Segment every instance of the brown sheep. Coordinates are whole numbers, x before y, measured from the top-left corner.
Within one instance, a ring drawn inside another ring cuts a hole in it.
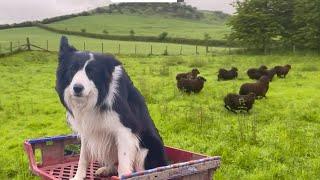
[[[191,72],[184,73],[180,73],[176,75],[176,80],[179,80],[184,78],[185,79],[194,79],[196,78],[198,74],[200,74],[199,70],[195,68],[194,70],[193,68]]]
[[[195,79],[187,79],[183,78],[177,81],[177,86],[179,90],[189,93],[194,92],[194,93],[198,93],[203,89],[204,85],[204,82],[207,80],[203,77],[199,76]]]
[[[275,66],[274,68],[276,71],[277,76],[280,78],[285,78],[289,71],[290,71],[291,67],[292,66],[288,64],[284,66]]]
[[[223,80],[230,80],[234,79],[238,77],[238,71],[237,73],[238,69],[236,67],[232,67],[231,70],[227,71],[229,70],[223,69],[219,69],[218,76],[218,81]]]
[[[265,65],[261,65],[258,69],[256,68],[252,68],[248,69],[247,74],[251,80],[252,79],[258,80],[262,77],[260,76],[263,76],[263,71],[267,70],[267,67]]]
[[[259,98],[266,97],[266,94],[269,88],[269,80],[268,76],[262,76],[257,82],[253,83],[246,83],[241,86],[239,93],[241,95],[247,95],[252,92],[253,93],[255,94],[257,99]]]
[[[276,74],[276,70],[277,69],[273,68],[269,70],[268,69],[264,70],[261,70],[261,74],[269,77],[271,83],[271,81],[272,81],[275,74]]]
[[[255,101],[255,94],[251,92],[247,95],[240,95],[232,93],[227,94],[227,95],[224,99],[225,107],[226,109],[232,112],[237,113],[236,111],[239,110],[244,110],[248,112],[249,112],[250,108],[251,110]]]

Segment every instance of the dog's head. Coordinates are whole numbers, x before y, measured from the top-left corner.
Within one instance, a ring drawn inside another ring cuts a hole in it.
[[[57,71],[56,90],[58,92],[60,99],[62,103],[71,113],[76,110],[80,111],[84,108],[92,108],[103,105],[105,103],[108,93],[110,84],[112,80],[113,72],[116,72],[118,66],[121,63],[111,56],[108,56],[99,54],[95,54],[88,52],[84,52],[78,51],[73,47],[69,45],[67,37],[62,36],[60,44],[59,59],[59,63]]]

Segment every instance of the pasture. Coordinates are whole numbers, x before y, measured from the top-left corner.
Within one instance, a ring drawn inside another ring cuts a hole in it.
[[[102,52],[102,44],[103,42],[104,52],[108,52],[116,54],[125,54],[139,54],[146,55],[150,54],[152,45],[152,54],[158,54],[156,55],[164,54],[166,48],[169,55],[179,55],[180,53],[184,55],[192,55],[196,54],[196,46],[190,45],[185,45],[165,43],[136,42],[132,41],[99,40],[95,39],[76,36],[68,36],[73,43],[74,46],[80,50],[88,49],[93,50],[98,52]],[[44,30],[37,27],[27,27],[25,28],[14,28],[12,29],[0,30],[0,54],[9,51],[10,47],[10,42],[12,42],[14,47],[21,45],[26,43],[26,38],[29,37],[32,44],[39,46],[46,49],[47,47],[47,40],[48,42],[48,50],[53,51],[57,51],[57,49],[61,35]],[[214,53],[224,53],[228,51],[228,48],[216,47],[210,47],[209,50]],[[202,46],[197,46],[197,52],[202,55],[206,54],[206,47]]]
[[[125,68],[136,86],[145,97],[151,116],[160,132],[166,145],[172,146],[209,155],[222,155],[222,165],[215,175],[215,179],[316,179],[320,177],[320,110],[319,94],[320,84],[320,58],[316,56],[247,56],[243,55],[195,56],[127,56],[121,55],[117,57],[124,63]],[[22,147],[24,139],[72,133],[65,120],[65,111],[59,101],[54,88],[55,84],[55,69],[57,65],[57,53],[25,52],[0,59],[0,179],[38,179],[29,173],[27,160]],[[288,63],[292,65],[292,69],[286,80],[275,78],[270,87],[267,98],[256,102],[250,114],[240,114],[236,115],[225,110],[223,106],[223,97],[229,92],[238,92],[240,85],[245,82],[251,82],[245,72],[250,67],[257,67],[263,63],[269,67]],[[204,89],[198,94],[187,95],[178,91],[176,87],[175,75],[179,72],[189,71],[193,67],[197,67],[207,80]],[[222,67],[228,68],[235,65],[239,70],[239,80],[217,82],[217,70]]]
[[[190,38],[199,39],[203,39],[205,33],[208,33],[212,39],[223,39],[225,35],[229,33],[229,29],[226,25],[224,21],[215,20],[211,19],[210,21],[198,20],[194,20],[178,18],[167,17],[159,15],[148,16],[129,14],[97,14],[99,15],[81,16],[77,17],[66,20],[56,22],[48,25],[55,28],[66,30],[65,29],[73,31],[81,31],[81,29],[85,29],[87,33],[88,32],[102,34],[104,30],[108,32],[108,34],[113,35],[129,35],[129,30],[134,30],[135,35],[142,36],[157,36],[163,32],[167,32],[170,37]]]

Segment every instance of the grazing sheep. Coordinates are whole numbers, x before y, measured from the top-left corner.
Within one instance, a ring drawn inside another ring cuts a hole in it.
[[[194,70],[193,68],[191,72],[184,73],[180,73],[176,75],[176,80],[179,80],[184,78],[185,79],[194,79],[196,78],[198,74],[200,74],[199,70],[195,68]]]
[[[265,65],[261,65],[258,69],[256,68],[252,68],[248,69],[247,74],[251,80],[252,79],[258,80],[262,77],[261,76],[265,75],[263,73],[263,71],[267,70],[267,67]]]
[[[222,80],[229,80],[234,79],[238,77],[238,71],[237,73],[238,69],[236,67],[232,67],[231,70],[227,71],[229,70],[223,69],[219,69],[218,80],[219,82],[222,78]]]
[[[269,82],[270,80],[268,76],[262,76],[257,82],[253,83],[246,83],[241,86],[239,93],[241,95],[247,95],[252,92],[253,93],[255,94],[257,99],[262,97],[266,97],[266,94],[269,88]]]
[[[269,70],[267,69],[261,71],[261,74],[269,77],[270,83],[272,81],[275,74],[276,74],[276,70],[277,69],[273,68]]]
[[[248,112],[249,112],[250,109],[252,109],[252,107],[255,101],[255,94],[251,92],[247,95],[240,95],[232,93],[227,94],[227,95],[224,99],[225,107],[226,109],[232,112],[237,113],[236,111],[239,110],[244,110]]]
[[[203,77],[199,76],[195,79],[187,79],[183,78],[177,81],[177,86],[179,90],[189,93],[194,92],[194,93],[198,93],[203,89],[204,83],[207,80]]]
[[[284,66],[275,66],[274,68],[276,71],[277,76],[280,78],[285,78],[289,71],[290,71],[291,67],[292,66],[288,64]]]

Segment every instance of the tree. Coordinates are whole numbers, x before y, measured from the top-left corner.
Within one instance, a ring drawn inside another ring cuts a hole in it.
[[[297,26],[297,30],[295,34],[294,33],[294,38],[299,46],[320,51],[320,0],[296,0],[295,6],[294,21],[295,25]]]
[[[166,32],[162,32],[159,36],[159,38],[161,41],[165,40],[168,35],[168,33]]]
[[[245,0],[243,1],[237,1],[234,5],[235,9],[236,7],[237,14],[231,17],[230,21],[228,23],[229,26],[231,26],[231,30],[230,39],[239,41],[248,48],[259,49],[266,51],[267,49],[271,47],[272,42],[280,35],[281,24],[274,20],[274,16],[273,11],[272,4],[270,0]]]
[[[129,32],[131,37],[134,37],[135,33],[135,31],[134,30],[130,30],[130,32]]]

